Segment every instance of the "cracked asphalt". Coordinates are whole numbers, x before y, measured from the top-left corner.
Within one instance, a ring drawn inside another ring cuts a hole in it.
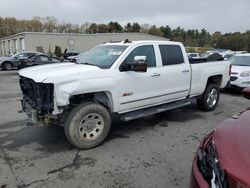
[[[249,102],[238,93],[232,92],[222,93],[219,104],[215,111],[211,112],[204,112],[199,110],[195,104],[181,109],[178,109],[126,123],[121,122],[117,120],[113,122],[112,128],[109,136],[105,142],[99,147],[89,150],[78,150],[71,146],[66,139],[64,134],[63,127],[58,126],[44,127],[26,126],[27,122],[27,117],[24,113],[20,113],[20,106],[19,102],[21,95],[18,84],[18,80],[17,71],[0,71],[0,188],[53,187],[82,187],[86,188],[105,187],[129,187],[133,188],[156,187],[174,187],[181,188],[188,187],[192,161],[195,152],[200,140],[216,126],[221,121],[235,114],[249,106]]]

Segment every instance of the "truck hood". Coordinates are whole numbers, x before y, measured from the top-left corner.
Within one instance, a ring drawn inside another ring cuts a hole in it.
[[[232,67],[231,71],[234,73],[238,73],[239,74],[245,71],[250,71],[250,66],[240,66],[232,65]]]
[[[225,121],[220,124],[216,129],[214,136],[214,142],[217,150],[218,158],[223,169],[225,169],[229,176],[245,185],[246,187],[250,187],[249,168],[250,170],[250,149],[249,145],[250,141],[250,110],[248,110],[239,115],[236,119],[232,118]]]
[[[99,67],[95,66],[82,64],[68,63],[56,63],[54,64],[48,65],[44,65],[36,66],[28,68],[23,69],[18,72],[19,75],[25,77],[32,79],[36,82],[43,82],[50,78],[57,77],[73,76],[76,75],[81,74],[81,75],[85,74],[89,72],[94,72],[102,70]]]

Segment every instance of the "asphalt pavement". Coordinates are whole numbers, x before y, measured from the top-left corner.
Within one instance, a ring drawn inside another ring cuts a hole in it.
[[[0,187],[12,188],[13,187],[23,188],[42,187],[72,187],[82,187],[86,188],[105,187],[109,188],[114,187],[149,188],[153,187],[166,188],[183,188],[189,186],[189,182],[192,160],[201,139],[208,133],[213,130],[218,123],[234,115],[243,109],[249,106],[249,102],[240,95],[240,93],[230,92],[222,93],[219,104],[214,112],[204,112],[198,109],[195,103],[190,106],[170,111],[145,118],[124,123],[117,120],[113,122],[112,128],[110,134],[104,143],[99,147],[89,150],[80,150],[76,149],[69,144],[65,137],[63,127],[57,126],[43,127],[45,126],[26,126],[27,122],[27,117],[24,113],[20,113],[21,108],[20,103],[21,93],[19,88],[17,71],[0,71]]]

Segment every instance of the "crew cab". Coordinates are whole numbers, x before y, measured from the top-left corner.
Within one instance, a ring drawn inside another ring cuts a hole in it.
[[[91,148],[101,144],[108,134],[111,126],[111,120],[114,114],[118,114],[122,120],[127,121],[185,106],[191,104],[190,99],[196,98],[199,106],[206,111],[210,111],[215,108],[219,100],[220,88],[224,88],[229,80],[229,63],[225,61],[190,63],[183,44],[178,42],[162,41],[131,41],[127,40],[122,42],[106,43],[102,44],[86,52],[78,59],[76,63],[64,63],[48,65],[43,65],[24,69],[19,71],[20,79],[20,86],[23,94],[22,105],[23,109],[34,122],[43,123],[44,125],[53,124],[59,124],[64,126],[66,136],[71,143],[76,147],[83,149]]]

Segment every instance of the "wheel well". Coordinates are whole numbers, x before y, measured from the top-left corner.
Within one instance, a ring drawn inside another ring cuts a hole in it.
[[[94,93],[80,94],[72,96],[70,99],[70,104],[73,106],[75,106],[83,102],[89,101],[93,101],[102,105],[107,108],[110,112],[113,112],[113,107],[112,96],[110,92],[96,92]]]
[[[222,79],[222,75],[217,75],[209,77],[207,82],[207,86],[212,83],[218,85],[219,88],[221,85]]]
[[[2,68],[4,64],[7,63],[11,63],[9,64],[13,65],[11,61],[6,61],[2,62]]]

